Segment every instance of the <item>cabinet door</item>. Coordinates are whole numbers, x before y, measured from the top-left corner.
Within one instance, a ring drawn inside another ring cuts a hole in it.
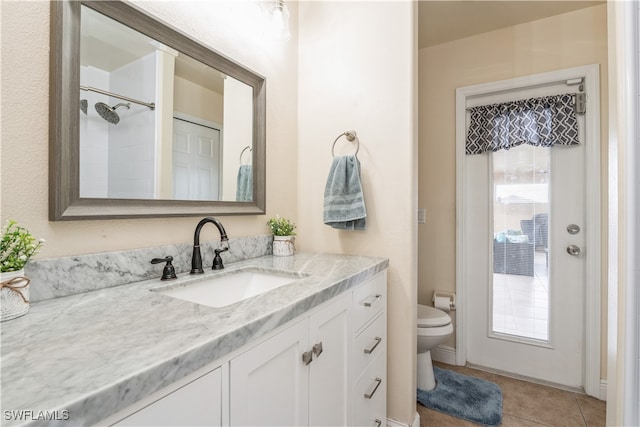
[[[310,383],[309,398],[309,425],[316,426],[346,426],[352,424],[352,408],[349,397],[351,394],[349,376],[349,355],[351,323],[350,316],[351,293],[347,293],[325,308],[310,317],[310,343],[313,353],[313,361],[309,366]]]
[[[221,367],[180,388],[115,424],[115,426],[221,426]]]
[[[308,368],[302,360],[302,354],[309,350],[308,339],[308,318],[293,325],[273,337],[230,361],[230,426],[302,426],[308,424]]]

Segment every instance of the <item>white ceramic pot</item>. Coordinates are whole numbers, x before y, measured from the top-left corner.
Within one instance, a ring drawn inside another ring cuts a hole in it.
[[[2,287],[0,290],[0,321],[8,320],[19,317],[27,313],[29,309],[29,280],[24,275],[24,270],[0,273],[0,283],[2,283]]]
[[[273,247],[273,256],[290,256],[294,254],[295,250],[294,242],[295,236],[274,236]]]

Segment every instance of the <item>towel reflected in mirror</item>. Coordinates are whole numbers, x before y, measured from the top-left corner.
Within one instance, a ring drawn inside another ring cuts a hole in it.
[[[240,166],[238,172],[237,178],[236,197],[236,201],[252,201],[253,197],[253,172],[252,165],[246,164]]]

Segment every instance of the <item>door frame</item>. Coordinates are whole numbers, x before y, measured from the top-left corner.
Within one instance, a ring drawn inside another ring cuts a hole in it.
[[[640,227],[636,224],[640,213],[640,200],[638,183],[640,159],[638,140],[640,136],[640,126],[637,121],[640,105],[638,98],[640,91],[640,41],[640,12],[637,2],[608,2],[607,6],[609,33],[608,45],[609,53],[609,126],[611,138],[609,144],[609,219],[608,223],[609,239],[608,297],[607,408],[607,425],[640,425],[640,292],[638,288],[640,274],[634,261],[640,252]]]
[[[466,246],[465,220],[470,213],[465,208],[464,185],[466,174],[465,168],[466,110],[467,98],[499,92],[559,82],[580,77],[584,77],[584,88],[587,95],[587,109],[585,115],[585,148],[586,196],[586,210],[585,245],[586,277],[584,321],[585,332],[583,385],[586,394],[602,399],[606,393],[601,388],[600,368],[601,334],[601,199],[600,135],[600,93],[599,64],[593,64],[476,85],[461,87],[456,89],[456,291],[457,295],[456,350],[456,365],[465,365],[467,352],[466,338],[467,324],[466,308],[467,298],[467,284],[463,279],[466,275],[466,262],[462,248]],[[593,187],[598,191],[590,191]]]

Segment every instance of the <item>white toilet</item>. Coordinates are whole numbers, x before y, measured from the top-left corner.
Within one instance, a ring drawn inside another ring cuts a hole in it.
[[[430,350],[446,340],[453,332],[453,328],[450,316],[443,311],[432,307],[418,304],[417,329],[417,385],[419,389],[427,391],[432,390],[436,385],[433,369]]]

